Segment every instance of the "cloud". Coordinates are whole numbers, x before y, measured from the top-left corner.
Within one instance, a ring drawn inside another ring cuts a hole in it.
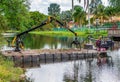
[[[69,10],[72,9],[72,5],[71,7],[72,3],[72,0],[31,0],[30,11],[38,11],[42,13],[47,14],[48,12],[48,8],[51,3],[56,3],[60,5],[61,11]],[[74,5],[79,5],[83,6],[83,1],[81,4],[76,1],[78,0],[74,0]],[[107,4],[108,6],[108,4],[107,0],[102,0],[106,6]]]
[[[33,0],[31,1],[30,10],[33,11],[40,11],[42,13],[47,14],[48,12],[48,8],[51,3],[55,3],[59,4],[62,11],[68,10],[72,8],[71,5],[71,0],[63,0],[65,1],[61,0]]]

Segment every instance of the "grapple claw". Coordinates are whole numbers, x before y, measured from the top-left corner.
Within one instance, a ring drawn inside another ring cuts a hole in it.
[[[75,40],[71,42],[71,48],[74,44],[76,47],[76,48],[80,48],[81,51],[81,46],[79,41],[78,40],[76,36],[75,39]]]

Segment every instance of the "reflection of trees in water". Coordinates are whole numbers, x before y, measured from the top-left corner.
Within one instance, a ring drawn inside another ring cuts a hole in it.
[[[67,82],[92,82],[93,81],[92,74],[91,66],[92,68],[91,64],[92,60],[88,60],[86,61],[85,61],[86,65],[87,66],[84,66],[85,64],[83,64],[84,62],[78,61],[74,61],[73,69],[71,71],[74,73],[66,72],[64,75],[64,81]],[[87,70],[87,71],[86,72],[86,70]]]
[[[45,45],[49,46],[52,50],[54,47],[54,49],[58,48],[59,44],[60,46],[64,45],[62,46],[66,45],[67,41],[66,43],[67,39],[66,41],[67,38],[66,37],[60,38],[51,37],[47,36],[35,35],[30,35],[26,36],[28,38],[25,38],[24,43],[25,43],[25,47],[34,49],[39,48],[44,48]]]
[[[92,82],[93,77],[92,79],[92,73],[91,66],[92,68],[91,64],[92,60],[91,59],[87,61],[89,62],[87,63],[88,65],[88,73],[87,73],[85,78],[84,81],[85,82]]]
[[[49,48],[53,49],[62,48],[68,48],[69,42],[70,41],[72,41],[72,36],[71,38],[69,37],[70,38],[66,37],[56,37],[58,36],[54,37],[46,36],[39,35],[35,35],[31,34],[33,35],[27,35],[25,39],[24,38],[25,47],[28,48],[36,49],[37,48],[44,48],[46,44]]]
[[[28,34],[24,36],[22,37],[24,37],[23,42],[24,40],[24,44],[26,48],[36,49],[45,48],[45,46],[46,46],[51,49],[55,49],[60,48],[58,49],[65,48],[70,48],[70,43],[76,38],[72,37],[68,37],[64,36],[66,37],[60,36],[62,37],[58,36],[60,37],[56,36],[52,37],[54,36],[48,36],[33,34]],[[81,39],[83,38],[79,38],[79,41],[83,40]]]

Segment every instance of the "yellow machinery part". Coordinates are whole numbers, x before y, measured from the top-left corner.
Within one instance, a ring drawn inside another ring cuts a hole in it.
[[[12,42],[12,45],[13,47],[16,40],[16,36],[15,36]]]
[[[20,48],[23,49],[24,49],[24,47],[22,43],[20,43]]]
[[[49,20],[45,23],[48,24],[49,24],[51,20],[51,16],[49,16],[48,19]]]

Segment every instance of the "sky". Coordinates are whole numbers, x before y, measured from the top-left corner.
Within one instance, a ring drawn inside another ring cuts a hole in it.
[[[69,10],[72,9],[71,2],[71,0],[31,0],[30,11],[38,11],[42,13],[47,14],[48,12],[48,8],[51,3],[56,3],[60,5],[61,11]],[[83,1],[81,4],[76,1],[78,0],[74,0],[74,5],[79,5],[83,6]],[[106,7],[108,4],[107,0],[102,0],[103,3]]]

